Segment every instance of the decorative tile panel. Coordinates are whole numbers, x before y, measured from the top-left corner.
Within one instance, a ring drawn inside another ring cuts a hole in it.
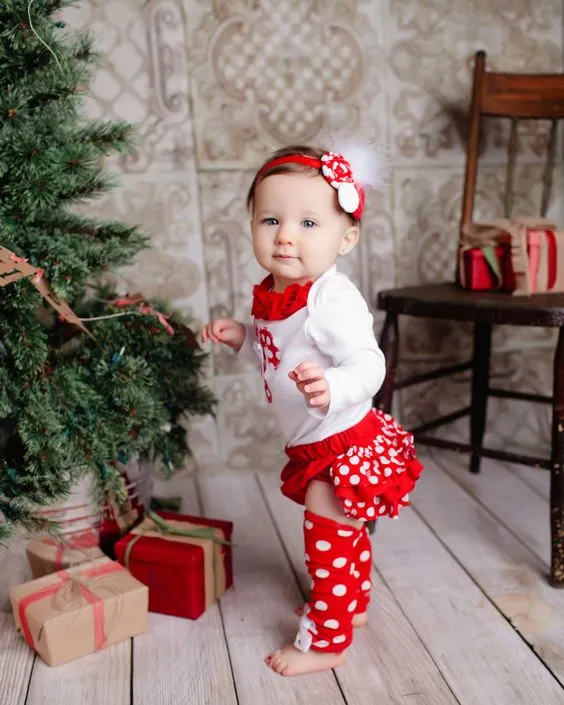
[[[142,140],[137,158],[114,159],[110,167],[126,174],[121,188],[92,205],[94,212],[141,224],[152,236],[152,248],[121,273],[123,287],[166,298],[201,322],[222,315],[248,319],[253,285],[264,276],[253,258],[245,198],[254,170],[270,151],[289,142],[323,143],[329,131],[359,131],[390,144],[392,183],[384,197],[369,195],[358,248],[338,262],[373,306],[379,290],[396,285],[443,281],[454,276],[473,56],[476,49],[486,49],[489,65],[501,70],[556,71],[562,67],[562,3],[557,0],[506,2],[497,0],[120,0],[84,0],[64,15],[72,25],[89,26],[105,58],[86,104],[90,115],[136,121]],[[279,470],[284,461],[281,441],[264,399],[260,377],[254,367],[218,347],[210,363],[210,383],[221,400],[217,419],[191,420],[191,443],[197,457],[187,470],[214,471]],[[495,331],[494,381],[543,393],[551,391],[553,332],[501,329]],[[403,323],[402,365],[412,372],[466,356],[471,344],[471,327],[447,322],[406,319]],[[550,427],[548,409],[493,399],[487,426],[494,442],[530,447],[548,443]],[[491,120],[487,123],[475,218],[482,219],[501,214],[508,125]],[[547,125],[529,121],[520,125],[516,212],[533,212],[538,207]],[[467,375],[408,390],[398,397],[398,413],[407,424],[454,409],[467,392]],[[549,215],[564,227],[561,165]],[[376,312],[377,329],[383,317]]]
[[[221,458],[225,468],[237,471],[280,471],[286,461],[283,451],[283,442],[278,432],[274,418],[265,399],[263,383],[258,373],[216,376],[214,388],[220,402],[218,422],[221,439]]]
[[[193,65],[193,85],[198,154],[201,166],[241,168],[257,165],[273,147],[291,143],[311,143],[327,132],[363,128],[373,136],[383,137],[384,113],[383,93],[384,57],[382,49],[384,30],[380,3],[352,0],[224,0],[204,4],[189,0],[190,34],[190,55]]]
[[[96,38],[96,46],[105,58],[96,76],[86,105],[90,116],[130,121],[137,125],[142,144],[136,157],[119,157],[117,168],[129,172],[182,170],[190,167],[193,157],[188,88],[189,82],[189,71],[185,30],[185,18],[182,0],[87,0],[65,11],[65,20],[73,27],[88,28]]]
[[[119,272],[118,281],[120,288],[132,292],[141,291],[148,296],[168,299],[187,314],[199,320],[207,319],[208,309],[199,213],[196,187],[187,176],[164,177],[140,180],[137,176],[122,177],[120,187],[99,199],[87,209],[95,215],[111,219],[118,219],[131,224],[139,224],[151,237],[150,248],[141,252],[132,266],[126,267]]]

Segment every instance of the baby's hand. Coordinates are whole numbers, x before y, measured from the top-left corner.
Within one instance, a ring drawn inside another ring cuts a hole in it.
[[[325,376],[324,370],[316,363],[312,361],[304,361],[297,366],[294,370],[289,373],[289,377],[296,385],[298,389],[304,396],[309,406],[325,411],[329,408],[330,400],[330,393],[329,384]]]
[[[206,325],[201,331],[201,339],[203,343],[210,341],[214,343],[222,343],[237,351],[242,347],[246,336],[245,326],[241,323],[231,318],[224,318],[222,319],[217,319]]]

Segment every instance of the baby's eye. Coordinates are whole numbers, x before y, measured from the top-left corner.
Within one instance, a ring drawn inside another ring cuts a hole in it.
[[[263,224],[268,225],[277,225],[278,223],[277,219],[275,218],[269,217],[271,218],[264,218],[262,221]]]
[[[303,221],[303,226],[306,228],[312,228],[316,226],[316,224],[313,220],[309,219],[307,219]]]

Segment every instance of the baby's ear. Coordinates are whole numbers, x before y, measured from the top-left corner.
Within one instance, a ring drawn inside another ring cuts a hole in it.
[[[355,247],[357,243],[359,238],[360,230],[357,225],[351,225],[347,229],[343,235],[341,242],[341,246],[339,252],[339,254],[343,256],[349,253]]]

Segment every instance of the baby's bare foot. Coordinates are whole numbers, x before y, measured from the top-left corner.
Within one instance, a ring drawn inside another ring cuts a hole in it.
[[[354,628],[360,628],[366,626],[368,622],[368,616],[366,611],[362,613],[358,613],[353,616],[352,620],[352,624]],[[303,614],[304,608],[301,606],[296,608],[295,613],[300,618]]]
[[[266,664],[276,672],[284,676],[293,676],[329,670],[337,667],[343,664],[345,660],[345,653],[328,653],[311,650],[307,652],[303,652],[297,649],[293,645],[289,645],[277,651],[265,658]]]
[[[353,628],[361,628],[367,625],[368,621],[368,615],[366,611],[362,613],[356,613],[353,617],[352,622]]]

